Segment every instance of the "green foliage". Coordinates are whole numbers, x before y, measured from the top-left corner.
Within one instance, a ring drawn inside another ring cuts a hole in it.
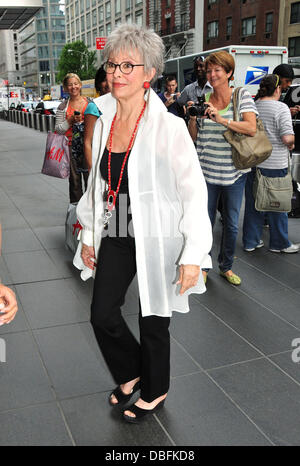
[[[64,77],[68,73],[75,73],[79,76],[81,80],[92,79],[94,78],[96,71],[95,65],[96,61],[96,51],[90,52],[86,46],[83,41],[75,41],[75,42],[66,44],[62,50],[58,64],[58,73],[56,78],[58,83],[62,82]]]

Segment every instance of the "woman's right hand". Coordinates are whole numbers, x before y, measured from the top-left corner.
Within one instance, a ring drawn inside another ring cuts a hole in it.
[[[94,270],[94,269],[96,265],[96,260],[94,247],[83,244],[82,246],[81,257],[83,261],[84,265],[92,270]]]

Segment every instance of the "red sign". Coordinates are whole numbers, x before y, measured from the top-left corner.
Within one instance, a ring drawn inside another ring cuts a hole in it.
[[[96,49],[99,50],[103,50],[105,46],[106,42],[106,37],[98,37],[100,38],[96,38]]]

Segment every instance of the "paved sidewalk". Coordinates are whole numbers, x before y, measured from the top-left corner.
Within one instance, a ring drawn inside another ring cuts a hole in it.
[[[72,256],[64,247],[64,225],[68,202],[68,182],[40,175],[46,136],[42,133],[0,120],[0,216],[3,227],[3,253],[0,259],[0,275],[4,283],[12,286],[17,294],[20,309],[14,322],[0,327],[0,336],[6,343],[6,363],[0,363],[0,445],[102,445],[106,446],[245,445],[300,445],[300,365],[292,361],[292,340],[300,337],[300,254],[287,255],[270,253],[265,247],[250,253],[243,252],[239,236],[234,269],[243,279],[242,285],[236,288],[228,284],[215,269],[209,273],[207,294],[191,297],[191,312],[186,315],[175,314],[172,320],[171,387],[164,409],[139,426],[126,424],[108,405],[107,397],[114,384],[96,344],[89,321],[92,281],[82,282],[72,264]],[[137,333],[137,305],[136,282],[129,289],[124,311],[130,327]],[[300,243],[300,219],[290,219],[290,240]],[[220,224],[217,219],[215,233],[216,243],[220,238]],[[214,247],[213,256],[216,265],[216,251]],[[268,232],[264,232],[266,244]]]

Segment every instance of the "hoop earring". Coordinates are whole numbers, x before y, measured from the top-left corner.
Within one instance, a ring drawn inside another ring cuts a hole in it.
[[[150,82],[146,81],[143,83],[143,88],[145,89],[149,89],[150,87]]]

